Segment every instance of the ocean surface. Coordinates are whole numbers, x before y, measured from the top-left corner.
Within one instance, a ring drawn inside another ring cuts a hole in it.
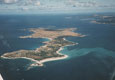
[[[97,13],[93,14],[87,14],[61,15],[10,15],[0,15],[0,55],[1,55],[7,52],[10,52],[23,49],[30,50],[35,49],[45,44],[41,43],[48,40],[46,39],[41,38],[35,39],[20,39],[19,36],[22,36],[31,34],[31,32],[25,31],[24,30],[24,29],[33,28],[41,28],[39,27],[46,28],[60,29],[67,28],[76,28],[78,29],[74,32],[80,33],[87,36],[84,37],[67,37],[66,39],[74,42],[79,44],[77,45],[65,47],[64,46],[64,50],[60,51],[63,54],[69,55],[69,57],[68,58],[63,60],[53,61],[45,63],[43,67],[38,67],[28,68],[32,61],[24,59],[0,59],[0,72],[4,80],[115,80],[115,25],[109,24],[99,24],[91,23],[91,21],[95,19],[94,15],[106,15],[106,16],[110,15],[115,16],[114,13]]]

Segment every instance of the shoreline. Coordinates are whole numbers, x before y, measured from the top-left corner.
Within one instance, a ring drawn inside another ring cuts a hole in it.
[[[68,55],[60,53],[60,50],[61,52],[64,48],[64,47],[77,45],[79,43],[74,43],[76,44],[68,45],[60,47],[61,48],[57,50],[56,53],[60,55],[64,55],[61,57],[53,57],[44,59],[39,61],[31,58],[23,57],[17,58],[13,57],[15,58],[10,58],[2,56],[0,57],[7,59],[22,59],[20,58],[25,59],[26,59],[34,62],[36,62],[30,65],[31,67],[36,66],[44,66],[44,63],[52,61],[55,61],[65,59],[69,57]],[[48,45],[43,45],[45,46],[41,46],[44,47]],[[37,50],[39,48],[36,48],[36,52]],[[67,40],[65,38],[62,39]]]
[[[64,53],[64,55],[59,52],[61,51],[65,48],[61,47],[58,51],[56,51],[57,54],[62,55],[64,56],[62,57],[57,57],[47,58],[39,61],[35,60],[34,60],[30,58],[31,60],[37,62],[32,64],[29,66],[44,66],[44,63],[52,61],[55,61],[64,59],[68,58],[68,55],[65,55]],[[64,47],[65,47],[65,46],[64,45]]]
[[[44,66],[44,63],[52,61],[60,60],[65,59],[69,56],[68,55],[64,55],[59,52],[64,49],[63,48],[62,46],[58,51],[56,51],[57,54],[62,55],[64,56],[62,57],[56,57],[48,58],[38,61],[39,60],[35,60],[31,58],[23,57],[17,58],[13,57],[15,58],[10,58],[2,56],[0,57],[7,59],[22,59],[20,58],[25,59],[26,59],[34,62],[36,62],[30,65],[31,67],[36,66]],[[64,47],[65,47],[65,46],[64,45]]]
[[[39,34],[35,31],[40,31],[39,29],[37,30],[32,29],[34,30],[32,30],[30,29],[31,32],[35,32],[33,34],[26,36],[21,36],[18,38],[45,38],[49,40],[46,40],[48,41],[42,42],[46,44],[40,47],[41,48],[37,48],[33,51],[37,52],[41,52],[39,50],[44,50],[47,49],[47,51],[49,50],[46,48],[50,48],[46,46],[48,46],[48,42],[49,44],[50,45],[55,44],[53,42],[55,42],[59,45],[62,45],[57,47],[60,49],[56,50],[55,49],[55,53],[59,55],[57,56],[51,56],[48,58],[49,57],[44,57],[40,59],[35,58],[31,57],[31,54],[29,57],[25,56],[21,56],[18,55],[17,57],[17,55],[15,56],[14,54],[13,58],[12,56],[10,57],[5,56],[7,57],[4,56],[10,53],[7,53],[0,57],[3,57],[1,58],[12,59],[20,59],[18,58],[28,59],[35,62],[36,63],[34,63],[29,66],[43,66],[43,63],[51,61],[59,60],[64,59],[68,57],[68,55],[60,53],[60,51],[64,49],[64,47],[76,45],[79,43],[75,43],[71,41],[66,40],[66,38],[62,36],[66,36],[64,35],[69,36],[74,36],[85,37],[80,34],[72,32],[76,29],[72,28],[69,28],[71,29],[65,29],[61,31],[60,32],[63,34],[59,34],[59,32],[60,31],[54,31],[56,32],[52,31],[46,31],[43,29],[44,30],[40,30],[45,33],[41,34]],[[61,35],[64,43],[65,40],[65,44],[60,43],[62,42],[57,43],[56,40],[53,39],[60,37]],[[16,54],[19,53],[20,53],[20,55],[22,54],[19,52],[21,51],[22,52],[20,49]],[[56,36],[52,36],[53,32],[55,35]],[[67,32],[68,30],[68,34],[66,34]],[[52,41],[52,43],[50,42]],[[25,51],[27,51],[26,49]],[[14,53],[15,55],[15,51]],[[12,54],[13,56],[13,52]],[[39,53],[41,54],[43,53]],[[52,53],[53,55],[53,52]]]

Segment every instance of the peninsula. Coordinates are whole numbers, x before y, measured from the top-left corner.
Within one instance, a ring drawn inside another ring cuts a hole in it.
[[[44,41],[45,45],[35,49],[36,50],[20,50],[12,52],[10,52],[6,53],[1,56],[3,58],[14,59],[19,58],[23,58],[30,59],[36,62],[36,64],[32,64],[32,65],[43,66],[43,63],[48,61],[57,60],[63,59],[69,57],[66,55],[64,55],[58,52],[65,46],[71,45],[75,45],[76,43],[69,41],[66,40],[65,37],[72,37],[70,36],[77,37],[82,37],[84,36],[78,33],[76,33],[73,31],[77,29],[75,28],[59,29],[53,29],[37,28],[31,28],[26,30],[28,30],[33,33],[27,36],[21,36],[18,38],[47,38],[50,40],[45,42]]]

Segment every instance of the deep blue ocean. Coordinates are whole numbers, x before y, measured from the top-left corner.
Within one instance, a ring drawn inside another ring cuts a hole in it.
[[[49,62],[45,63],[45,66],[41,67],[35,67],[28,69],[27,69],[32,62],[28,60],[24,59],[11,59],[13,60],[7,59],[0,59],[0,73],[1,73],[4,80],[115,80],[115,25],[109,24],[97,24],[91,23],[91,19],[92,20],[95,18],[92,16],[96,14],[77,14],[71,15],[65,14],[67,15],[63,15],[59,14],[61,15],[0,15],[0,55],[1,55],[7,52],[10,52],[22,49],[31,50],[41,46],[45,44],[41,43],[48,40],[40,38],[36,39],[20,39],[19,36],[22,36],[31,34],[31,32],[25,31],[22,29],[33,28],[40,28],[38,27],[47,28],[59,29],[64,28],[76,28],[78,29],[74,32],[77,32],[87,36],[83,37],[68,37],[65,39],[72,41],[76,43],[78,43],[78,45],[70,46],[63,48],[65,49],[61,51],[61,53],[69,55],[69,58],[62,60]],[[114,15],[114,13],[96,13],[99,15]]]

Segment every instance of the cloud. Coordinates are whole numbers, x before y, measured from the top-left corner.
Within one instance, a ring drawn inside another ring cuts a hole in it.
[[[68,12],[73,10],[73,12],[78,11],[80,11],[84,9],[88,10],[89,9],[94,9],[92,10],[99,9],[107,9],[105,10],[110,9],[114,9],[115,7],[114,3],[112,6],[110,3],[106,3],[105,5],[105,2],[100,3],[100,1],[96,0],[89,0],[91,1],[87,0],[0,0],[0,4],[4,4],[2,5],[0,5],[0,8],[1,12],[9,10],[10,12],[10,10],[14,10],[14,12],[23,11],[27,11],[25,12],[29,11],[33,13],[33,11],[37,12],[44,11],[61,11],[65,12],[63,11],[68,11]]]
[[[74,7],[78,8],[81,7],[85,7],[83,8],[88,7],[106,7],[111,6],[111,4],[109,5],[110,4],[105,4],[99,3],[99,2],[95,0],[96,1],[92,0],[94,1],[88,1],[74,0],[0,0],[3,2],[7,4],[10,3],[14,3],[16,7],[17,5],[18,7],[25,6],[45,6],[43,7],[48,8],[48,5],[51,9],[51,7],[54,8],[54,7],[57,8],[55,7],[59,8],[60,7],[62,8],[71,7],[69,8]],[[11,6],[10,4],[9,6]]]
[[[66,5],[70,5],[74,7],[93,7],[91,6],[95,7],[100,5],[96,2],[94,1],[79,1],[73,0],[69,0],[66,4]]]
[[[4,0],[4,3],[13,3],[17,2],[17,0]]]
[[[4,37],[3,35],[0,35],[0,40],[5,38]]]
[[[36,4],[36,6],[40,6],[41,5],[40,1],[37,1]]]
[[[9,47],[7,48],[11,48],[10,45],[7,40],[3,40],[2,42],[4,46]]]
[[[2,36],[0,33],[0,40],[4,46],[9,47],[7,48],[11,48],[10,44],[8,42],[5,38],[3,34]]]
[[[21,10],[24,11],[28,11],[30,9],[26,7],[22,7]]]

